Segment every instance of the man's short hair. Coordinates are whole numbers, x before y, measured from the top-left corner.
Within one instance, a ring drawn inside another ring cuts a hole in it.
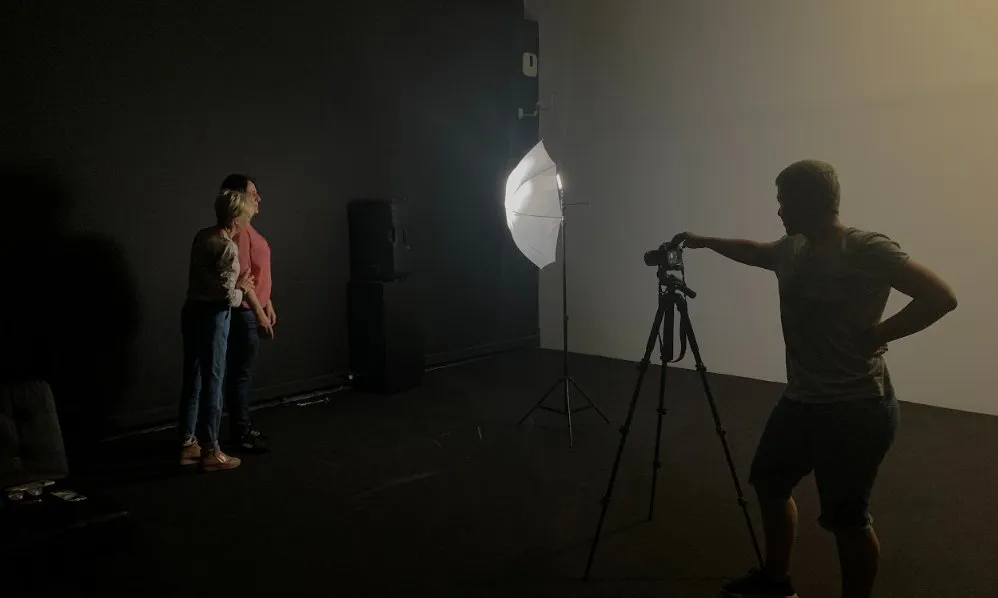
[[[242,192],[246,192],[249,183],[251,182],[256,186],[256,179],[252,176],[244,174],[229,174],[223,181],[220,187],[221,191],[228,189]]]
[[[831,164],[818,160],[809,159],[795,162],[783,169],[777,177],[776,182],[779,191],[786,195],[797,199],[801,199],[811,204],[815,209],[837,215],[839,211],[840,195],[840,185],[835,169]]]
[[[245,192],[229,189],[222,189],[217,195],[214,204],[215,215],[219,226],[228,227],[238,221],[248,220],[252,213],[249,198]]]

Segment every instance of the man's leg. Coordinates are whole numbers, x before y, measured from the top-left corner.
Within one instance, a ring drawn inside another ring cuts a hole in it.
[[[261,439],[252,433],[253,429],[249,407],[252,388],[252,375],[260,340],[257,320],[252,310],[237,308],[232,310],[228,346],[226,372],[224,388],[225,402],[229,416],[230,434],[233,444],[242,450],[252,452],[262,452],[266,450]]]
[[[807,406],[784,398],[774,408],[758,446],[752,465],[749,481],[756,491],[763,520],[766,552],[763,571],[752,571],[746,577],[734,581],[722,587],[722,595],[737,598],[773,597],[790,598],[796,596],[790,578],[790,562],[797,529],[797,510],[791,491],[812,468]]]
[[[790,564],[793,549],[797,535],[798,515],[797,507],[793,498],[767,497],[764,493],[756,490],[763,522],[763,528],[765,539],[765,560],[764,571],[770,579],[781,580],[789,578],[791,573]]]
[[[872,591],[879,567],[880,549],[879,541],[872,527],[864,529],[841,530],[835,531],[842,578],[842,598],[867,598],[872,595]]]
[[[899,420],[899,408],[895,398],[843,402],[827,406],[817,437],[815,477],[822,506],[821,525],[835,534],[841,569],[843,598],[870,598],[879,568],[880,544],[872,526],[873,520],[869,513],[869,502],[879,467],[893,443]]]

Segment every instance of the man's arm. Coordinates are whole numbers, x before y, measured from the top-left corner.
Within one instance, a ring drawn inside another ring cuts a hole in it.
[[[748,240],[706,237],[687,232],[674,236],[673,243],[681,241],[688,248],[708,248],[725,257],[742,264],[772,270],[776,268],[776,242],[766,243]]]
[[[956,308],[958,303],[954,292],[947,283],[927,267],[909,259],[894,269],[890,277],[891,287],[912,298],[908,305],[891,317],[874,327],[871,336],[870,343],[875,346],[880,346],[922,331]]]

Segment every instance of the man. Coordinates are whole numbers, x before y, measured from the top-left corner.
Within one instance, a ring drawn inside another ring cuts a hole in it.
[[[832,165],[808,159],[788,166],[776,178],[778,213],[788,234],[774,243],[705,237],[686,232],[673,239],[689,248],[707,248],[740,263],[774,271],[778,279],[782,325],[785,340],[788,386],[770,417],[753,461],[749,480],[758,495],[766,542],[765,567],[725,586],[721,595],[738,598],[796,598],[790,577],[790,557],[796,534],[798,512],[791,492],[802,478],[813,470],[821,502],[820,524],[836,536],[841,569],[843,598],[869,598],[879,564],[879,545],[867,507],[878,469],[893,441],[898,422],[898,405],[883,356],[888,343],[921,331],[955,308],[958,302],[951,288],[929,269],[909,258],[894,241],[883,235],[844,226],[839,219],[840,185]],[[880,320],[892,287],[913,299],[905,308],[885,321]]]
[[[272,299],[271,250],[266,240],[251,224],[247,224],[238,231],[234,238],[239,250],[239,260],[243,272],[248,272],[255,281],[255,292],[260,305],[256,309],[245,303],[232,309],[224,390],[225,400],[229,415],[231,440],[235,450],[246,453],[262,453],[267,451],[264,436],[253,426],[249,409],[249,405],[252,388],[252,376],[261,336],[265,339],[273,339],[277,316]],[[228,189],[246,193],[250,200],[254,218],[259,212],[261,199],[254,179],[246,175],[232,174],[225,178],[221,186],[223,190]]]

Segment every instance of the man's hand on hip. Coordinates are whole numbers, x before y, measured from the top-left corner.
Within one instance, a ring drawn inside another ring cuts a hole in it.
[[[867,358],[879,357],[888,351],[887,343],[881,341],[878,332],[878,328],[874,327],[866,330],[859,335],[856,342],[857,347],[862,357]]]

